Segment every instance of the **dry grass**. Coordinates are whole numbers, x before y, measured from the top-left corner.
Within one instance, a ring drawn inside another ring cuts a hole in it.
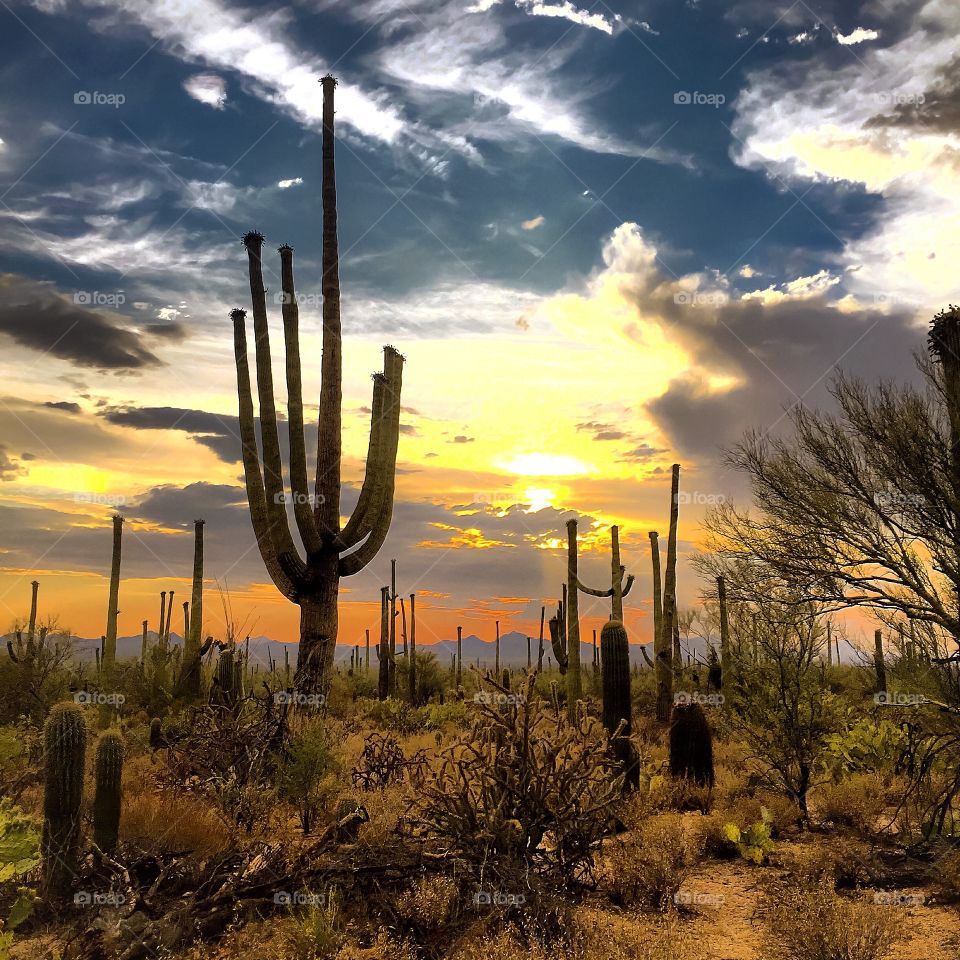
[[[606,848],[607,857],[608,887],[614,902],[624,905],[638,904],[662,910],[670,905],[700,854],[700,842],[684,821],[683,817],[677,814],[665,814],[648,819],[632,831],[613,840]]]
[[[765,947],[771,960],[885,960],[894,956],[894,948],[904,938],[901,922],[894,909],[857,900],[847,900],[823,885],[779,890],[770,898],[766,920]]]
[[[813,807],[822,821],[855,829],[863,833],[875,833],[891,819],[883,816],[890,805],[889,791],[880,777],[874,774],[857,774],[839,783],[832,783],[821,786],[812,797]]]

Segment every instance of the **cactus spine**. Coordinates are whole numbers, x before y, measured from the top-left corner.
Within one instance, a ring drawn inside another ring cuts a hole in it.
[[[323,328],[317,457],[313,498],[308,493],[298,332],[298,304],[294,288],[292,247],[280,247],[291,481],[296,522],[306,557],[299,556],[286,516],[262,263],[263,236],[253,231],[242,238],[247,254],[256,348],[257,381],[263,453],[263,467],[259,458],[246,340],[245,310],[232,311],[243,463],[252,523],[265,567],[281,594],[299,605],[301,614],[296,686],[307,693],[321,692],[331,671],[338,630],[337,602],[340,578],[358,573],[376,556],[386,538],[392,516],[404,357],[390,345],[384,348],[384,373],[375,375],[366,473],[355,511],[345,527],[340,528],[342,348],[334,145],[334,78],[322,77],[322,314]]]
[[[80,707],[73,703],[67,702],[53,706],[44,726],[44,819],[42,835],[43,870],[45,887],[52,894],[62,893],[75,875],[78,867],[86,739],[86,724]]]
[[[115,662],[116,656],[117,623],[121,556],[121,548],[123,517],[118,514],[113,516],[113,542],[106,631],[102,665],[105,670],[111,668]]]
[[[629,737],[632,731],[631,689],[630,682],[629,645],[625,627],[621,622],[610,620],[602,627],[600,639],[601,653],[602,721],[612,740],[612,749],[622,768],[626,778],[625,786],[634,788],[638,786],[639,769]]]
[[[117,844],[121,811],[122,775],[125,752],[123,740],[118,732],[108,731],[100,735],[97,744],[95,758],[95,789],[93,813],[94,842],[105,853],[113,853]]]

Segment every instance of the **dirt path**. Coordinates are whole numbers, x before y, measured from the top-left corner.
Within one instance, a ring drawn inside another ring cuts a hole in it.
[[[762,868],[755,868],[741,861],[715,861],[700,865],[683,886],[681,896],[685,895],[695,916],[689,917],[684,924],[695,946],[697,960],[764,960],[759,945],[762,922],[758,884],[762,877]],[[890,905],[889,909],[897,911],[907,938],[891,953],[890,960],[958,960],[960,956],[960,911],[950,907],[922,902],[915,905]],[[929,890],[905,888],[896,892],[922,900],[929,898]]]

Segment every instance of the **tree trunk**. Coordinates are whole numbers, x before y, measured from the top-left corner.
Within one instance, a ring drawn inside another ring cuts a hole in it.
[[[721,651],[720,655],[721,667],[721,686],[729,679],[730,657],[729,624],[725,580],[721,575],[717,580],[720,627],[720,645]]]
[[[334,576],[306,597],[298,598],[301,613],[300,626],[300,642],[294,683],[297,690],[327,693],[322,687],[329,678],[333,661],[338,625],[338,578]],[[334,554],[333,562],[335,567],[336,558]]]

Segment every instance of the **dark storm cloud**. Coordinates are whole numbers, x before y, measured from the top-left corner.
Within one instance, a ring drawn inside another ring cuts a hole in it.
[[[46,299],[0,306],[0,331],[22,346],[83,366],[113,370],[134,370],[161,365],[162,361],[142,344],[136,332],[119,325],[118,321],[104,313],[75,306],[55,295]]]
[[[107,408],[99,414],[109,422],[121,426],[144,430],[176,430],[189,434],[195,442],[210,449],[218,458],[227,463],[239,463],[241,459],[241,450],[239,417],[235,415],[219,414],[190,408],[168,407],[138,407],[128,406]],[[305,441],[309,464],[317,443],[317,425],[314,421],[304,424]],[[281,454],[285,463],[289,463],[289,438],[286,422],[281,419],[278,424]],[[416,428],[401,426],[401,432],[417,435]],[[255,427],[260,443],[260,423],[258,418]]]
[[[750,426],[765,430],[778,428],[785,423],[784,410],[799,403],[810,407],[830,405],[827,387],[838,369],[873,380],[881,378],[915,379],[913,353],[923,345],[923,332],[913,325],[911,316],[904,311],[888,313],[866,308],[853,312],[841,312],[819,297],[768,304],[755,300],[732,301],[714,312],[685,307],[674,310],[674,331],[707,371],[737,377],[742,383],[728,391],[710,391],[704,375],[689,371],[673,381],[665,394],[648,404],[648,409],[679,450],[691,456],[712,456],[734,444]]]
[[[81,409],[80,405],[74,402],[66,401],[49,401],[42,404],[46,407],[53,409],[61,410],[68,413],[77,414],[81,414]]]

